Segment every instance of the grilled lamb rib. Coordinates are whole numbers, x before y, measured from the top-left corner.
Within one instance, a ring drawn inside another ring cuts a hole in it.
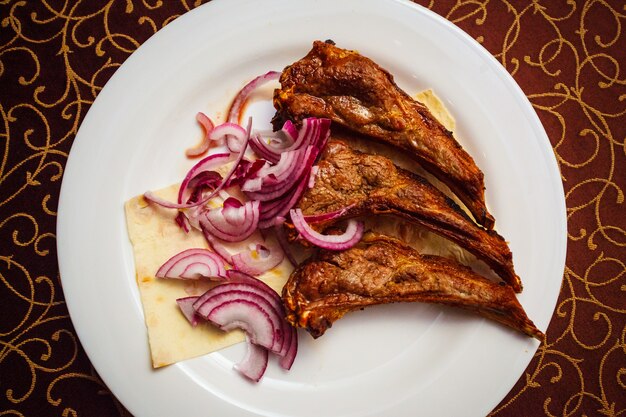
[[[400,217],[423,226],[461,246],[482,260],[517,292],[522,290],[521,281],[514,270],[511,252],[503,238],[493,230],[486,230],[477,225],[448,197],[423,178],[395,166],[391,160],[383,156],[364,153],[354,150],[343,142],[331,139],[325,149],[318,164],[318,170],[313,187],[305,191],[297,205],[305,216],[328,213],[347,208],[339,217],[313,224],[312,227],[318,231],[322,231],[342,219],[373,214],[388,214]],[[294,226],[287,224],[290,229]],[[291,233],[292,240],[295,234]]]
[[[282,297],[287,310],[287,319],[292,325],[307,329],[315,339],[321,335],[346,313],[372,305],[400,302],[428,302],[460,307],[501,323],[532,337],[543,340],[544,336],[529,319],[509,286],[497,284],[475,273],[469,268],[443,257],[422,255],[399,241],[389,237],[368,232],[357,246],[342,252],[320,250],[317,255],[299,265],[293,272],[283,289]]]
[[[477,222],[490,230],[494,224],[494,219],[489,213],[485,204],[483,174],[470,156],[458,143],[450,132],[434,118],[426,106],[413,99],[396,85],[391,74],[369,59],[355,52],[336,47],[332,42],[315,41],[309,54],[286,68],[280,78],[281,88],[276,90],[274,96],[274,105],[277,111],[274,121],[275,127],[280,127],[287,118],[298,122],[307,117],[324,117],[376,141],[384,142],[408,152],[425,168],[447,185],[469,209]]]

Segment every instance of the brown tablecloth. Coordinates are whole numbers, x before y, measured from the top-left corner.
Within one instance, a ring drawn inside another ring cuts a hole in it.
[[[626,4],[622,1],[556,1],[422,0],[418,2],[452,21],[485,46],[516,79],[535,108],[548,133],[560,167],[566,195],[569,234],[566,267],[557,307],[543,343],[514,388],[493,412],[493,416],[626,416],[626,205],[623,198],[626,185]],[[0,415],[31,416],[120,416],[128,414],[98,377],[80,345],[67,312],[59,280],[55,242],[56,213],[63,168],[78,127],[102,86],[127,57],[153,33],[201,2],[188,0],[29,1],[5,0],[0,5]]]

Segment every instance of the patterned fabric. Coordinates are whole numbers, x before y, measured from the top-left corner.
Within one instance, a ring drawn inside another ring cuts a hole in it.
[[[493,416],[626,416],[626,206],[624,202],[626,175],[626,3],[619,0],[532,0],[422,0],[418,2],[452,21],[485,46],[515,78],[531,101],[548,133],[561,170],[566,196],[569,235],[566,268],[557,307],[543,344],[514,388],[493,412]],[[129,416],[98,377],[80,345],[66,310],[56,261],[55,226],[59,192],[64,166],[77,129],[101,88],[120,65],[148,37],[174,19],[202,2],[181,0],[34,1],[0,0],[0,318],[0,415],[23,416]]]

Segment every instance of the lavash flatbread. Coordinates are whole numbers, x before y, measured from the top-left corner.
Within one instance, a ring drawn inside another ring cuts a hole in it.
[[[154,204],[148,204],[142,196],[137,196],[128,201],[125,205],[128,232],[133,249],[137,282],[144,312],[153,367],[157,368],[218,350],[244,340],[243,331],[224,332],[206,323],[192,327],[180,311],[175,300],[178,298],[201,294],[214,284],[207,281],[199,281],[156,278],[155,274],[161,265],[174,255],[186,249],[195,248],[207,248],[207,243],[200,232],[193,230],[187,234],[182,231],[174,221],[175,210],[165,209]],[[292,268],[287,261],[260,277],[277,291],[281,290]],[[175,185],[156,192],[161,197],[175,202],[179,186]]]

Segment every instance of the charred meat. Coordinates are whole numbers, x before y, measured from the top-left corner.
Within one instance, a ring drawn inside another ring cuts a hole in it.
[[[305,191],[298,204],[305,216],[324,214],[347,208],[341,215],[330,220],[312,224],[316,230],[322,231],[342,219],[361,216],[387,214],[397,216],[414,223],[421,225],[450,240],[472,253],[488,265],[518,293],[522,288],[521,281],[514,271],[512,255],[505,240],[494,230],[486,230],[475,224],[453,201],[423,178],[395,166],[391,160],[383,156],[364,153],[354,150],[343,142],[331,139],[327,145],[318,164],[319,168],[312,188]]]
[[[394,238],[368,232],[357,246],[342,252],[320,250],[317,255],[296,267],[283,289],[282,297],[287,310],[287,319],[292,325],[307,329],[313,337],[319,337],[336,321],[347,313],[373,305],[397,302],[417,302],[438,303],[473,311],[485,317],[501,323],[532,337],[543,340],[544,336],[529,319],[509,286],[497,284],[475,273],[469,268],[443,257],[422,255]]]
[[[355,52],[338,48],[331,41],[324,42],[316,41],[307,56],[285,68],[280,79],[281,88],[274,92],[274,105],[277,111],[274,121],[275,127],[279,127],[288,119],[298,122],[307,117],[323,117],[376,141],[386,143],[409,153],[425,168],[447,185],[468,208],[477,222],[489,229],[493,228],[494,220],[487,210],[485,203],[483,174],[470,156],[459,144],[448,130],[434,118],[426,106],[413,99],[396,85],[392,75],[371,60]]]

